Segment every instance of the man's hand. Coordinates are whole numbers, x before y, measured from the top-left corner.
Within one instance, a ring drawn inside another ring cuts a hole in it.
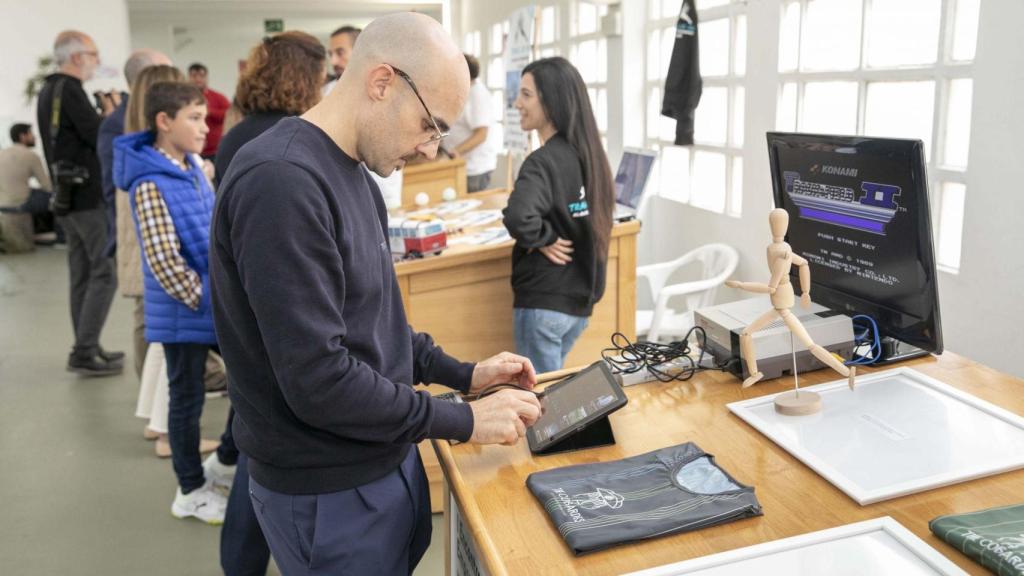
[[[478,444],[496,444],[513,445],[525,435],[527,427],[531,426],[541,416],[541,404],[533,393],[521,390],[506,389],[469,403],[473,413],[474,423],[470,442]]]
[[[572,247],[573,243],[569,240],[558,238],[555,242],[550,245],[538,248],[538,249],[548,260],[557,265],[565,265],[572,261],[571,255],[574,251]]]
[[[503,352],[476,364],[473,373],[469,394],[477,394],[494,385],[511,383],[528,390],[532,390],[536,384],[536,375],[534,367],[528,358],[508,352]]]

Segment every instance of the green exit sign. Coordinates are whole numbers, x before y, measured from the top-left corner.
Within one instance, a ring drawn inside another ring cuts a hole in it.
[[[264,22],[264,29],[266,34],[279,33],[284,31],[284,23],[283,19],[265,19]]]

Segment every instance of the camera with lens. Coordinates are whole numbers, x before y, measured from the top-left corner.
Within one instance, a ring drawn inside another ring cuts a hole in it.
[[[54,163],[52,168],[54,191],[51,208],[56,216],[66,216],[70,211],[73,191],[87,182],[90,176],[88,169],[66,160],[61,160]]]

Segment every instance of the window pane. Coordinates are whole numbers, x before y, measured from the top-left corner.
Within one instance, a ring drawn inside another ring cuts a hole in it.
[[[800,113],[799,131],[826,134],[855,134],[857,129],[858,86],[856,82],[814,82],[805,84],[803,101]]]
[[[541,14],[540,43],[544,44],[553,43],[556,39],[556,6],[549,6],[542,9]]]
[[[661,77],[663,80],[667,78],[669,65],[670,63],[675,41],[675,27],[663,28],[662,35],[660,69]]]
[[[661,5],[662,3],[661,17],[665,18],[669,17],[678,18],[680,13],[682,4],[681,0],[662,0]]]
[[[804,70],[851,70],[857,68],[860,62],[861,0],[808,0],[807,9],[801,29],[800,68]]]
[[[658,135],[660,139],[670,144],[675,141],[676,127],[677,123],[676,120],[666,116],[659,116],[659,133]]]
[[[659,194],[663,197],[670,198],[682,202],[688,202],[690,195],[690,188],[689,183],[690,179],[689,148],[677,146],[664,146],[660,158],[660,189]]]
[[[728,4],[730,0],[702,0],[699,6],[701,10],[711,8]]]
[[[661,16],[661,0],[649,0],[649,12],[648,17],[653,20],[654,19],[659,19]]]
[[[557,55],[557,50],[553,47],[548,47],[540,50],[539,54],[541,58],[545,58],[552,57]]]
[[[711,87],[705,86],[698,107],[695,112],[695,140],[702,143],[725,145],[727,140],[728,100],[728,92],[726,87]]]
[[[487,82],[489,88],[496,89],[503,89],[506,83],[503,57],[499,56],[491,59],[487,72]]]
[[[783,72],[796,70],[798,62],[799,36],[800,26],[800,2],[790,2],[784,6],[780,26],[779,71]]]
[[[956,0],[952,56],[954,61],[973,60],[975,54],[978,24],[978,17],[980,0]]]
[[[747,24],[746,15],[741,15],[736,18],[735,42],[735,46],[733,54],[733,73],[738,76],[745,75],[746,56],[747,44]]]
[[[867,36],[867,62],[870,67],[881,67],[934,63],[937,59],[940,20],[942,1],[938,0],[900,0],[884,2],[877,1],[870,3],[866,32]]]
[[[796,131],[797,105],[797,100],[798,92],[796,83],[787,83],[783,85],[777,106],[776,129],[782,131],[787,131],[792,132]]]
[[[473,33],[468,33],[464,35],[463,51],[471,54],[475,54],[473,40]]]
[[[504,37],[503,24],[499,23],[494,25],[491,27],[490,50],[491,55],[503,54],[503,41]]]
[[[586,1],[579,1],[577,4],[577,25],[575,29],[578,35],[593,33],[598,30],[599,23],[597,6]]]
[[[965,200],[965,185],[958,183],[947,182],[942,184],[941,205],[939,220],[937,250],[937,263],[948,268],[959,269],[961,250]]]
[[[924,143],[926,158],[930,155],[934,105],[934,81],[923,81],[919,82],[878,82],[868,84],[864,132],[866,135],[902,138],[920,138]]]
[[[692,186],[690,204],[719,213],[723,213],[725,208],[726,174],[726,158],[724,154],[696,150],[694,160]]]
[[[659,138],[661,101],[661,88],[655,87],[648,93],[647,116],[647,127],[646,134],[649,139]]]
[[[577,47],[574,64],[577,66],[584,82],[588,83],[596,81],[597,77],[597,61],[597,42],[592,40],[580,43]]]
[[[596,73],[597,71],[596,81],[602,83],[607,81],[608,70],[607,65],[607,42],[604,38],[597,42]]]
[[[946,123],[944,157],[944,164],[951,167],[966,168],[968,159],[970,133],[971,127],[972,79],[958,79],[950,81],[950,88],[946,114]]]
[[[729,58],[729,18],[722,18],[716,20],[701,22],[698,36],[699,44],[700,71],[703,77],[714,76],[723,76],[728,74]]]
[[[742,147],[744,142],[745,94],[745,88],[741,86],[734,88],[733,114],[732,129],[732,145],[735,147]]]
[[[741,216],[742,212],[743,174],[743,161],[742,157],[735,157],[732,161],[732,182],[729,203],[729,214],[735,216]]]
[[[648,80],[655,80],[663,78],[663,73],[661,69],[661,49],[661,34],[657,31],[653,31],[648,35],[647,58],[647,67],[646,76]]]

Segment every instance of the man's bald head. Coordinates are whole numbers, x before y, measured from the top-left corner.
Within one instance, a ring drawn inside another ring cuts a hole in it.
[[[422,14],[405,12],[377,18],[360,33],[345,71],[330,95],[303,117],[325,130],[345,152],[355,159],[364,162],[371,171],[385,177],[417,157],[436,157],[441,135],[454,123],[461,113],[469,92],[469,72],[463,54],[437,21]]]
[[[90,36],[80,31],[74,30],[65,30],[58,34],[54,42],[54,58],[61,71],[79,78],[83,81],[91,79],[94,71],[100,64],[99,52]]]
[[[133,85],[140,72],[145,68],[156,65],[172,65],[170,58],[161,52],[151,49],[141,49],[132,53],[124,65],[124,74],[129,87]]]
[[[469,75],[463,54],[438,22],[426,15],[410,12],[389,14],[370,23],[359,36],[348,67],[361,75],[381,64],[390,64],[409,74],[414,80],[423,97],[430,103],[426,93],[432,93],[443,98],[456,98],[458,103],[455,117],[439,118],[449,125],[453,124],[462,108],[469,90]],[[439,103],[437,111],[431,105],[431,111],[437,116],[442,115]]]

